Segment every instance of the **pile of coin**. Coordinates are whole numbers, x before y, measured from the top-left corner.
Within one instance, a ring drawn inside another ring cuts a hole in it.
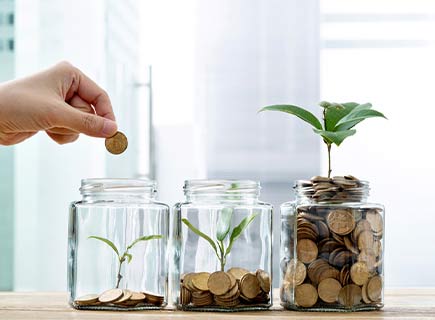
[[[180,293],[180,303],[183,307],[188,306],[200,307],[215,306],[226,308],[233,308],[245,305],[266,304],[270,303],[270,299],[269,295],[271,288],[271,282],[269,274],[263,270],[259,269],[253,274],[249,270],[242,268],[234,267],[225,271],[218,271],[211,273],[206,272],[188,273],[181,276]]]
[[[164,297],[153,293],[145,292],[139,292],[131,291],[127,289],[111,289],[99,294],[89,294],[78,298],[74,300],[74,305],[78,307],[93,306],[120,307],[124,308],[144,306],[149,305],[158,306],[162,306],[164,302]]]
[[[336,176],[332,178],[316,176],[307,181],[299,181],[297,187],[307,196],[319,202],[333,202],[354,201],[358,201],[364,197],[364,193],[363,189],[366,183],[351,175],[347,175],[345,176]]]
[[[311,308],[334,308],[361,309],[381,306],[383,281],[382,274],[383,263],[382,240],[384,228],[382,209],[376,207],[362,206],[343,203],[339,204],[335,203],[327,204],[322,202],[309,205],[301,205],[297,207],[296,217],[290,216],[288,221],[283,223],[285,254],[281,263],[282,278],[281,299],[285,307],[293,309],[298,307]],[[359,180],[349,175],[336,180],[341,182],[345,180],[354,181],[358,186]],[[333,183],[328,178],[314,177],[313,181],[322,181],[322,183]]]

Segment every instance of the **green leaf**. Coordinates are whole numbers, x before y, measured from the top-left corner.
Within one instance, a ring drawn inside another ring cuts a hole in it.
[[[303,120],[311,125],[315,128],[320,130],[323,129],[323,128],[320,122],[315,115],[314,115],[310,112],[309,111],[297,106],[291,105],[273,105],[265,107],[258,111],[260,112],[267,111],[278,111],[283,112],[294,115]]]
[[[354,102],[348,102],[346,103],[341,103],[342,108],[334,107],[335,106],[327,107],[325,110],[325,123],[326,127],[325,130],[328,131],[335,131],[334,129],[338,121],[354,110],[355,108],[359,106],[359,104]]]
[[[153,235],[149,236],[144,236],[140,237],[135,240],[127,247],[127,252],[130,249],[139,242],[144,241],[146,241],[154,239],[161,239],[162,237],[162,235]]]
[[[255,218],[258,214],[259,213],[254,213],[244,218],[240,223],[240,224],[233,229],[231,234],[229,244],[227,248],[225,253],[225,257],[230,253],[233,245],[235,241],[239,238],[242,233]]]
[[[182,221],[186,226],[196,234],[206,240],[211,245],[217,256],[219,259],[218,251],[217,253],[217,248],[215,243],[210,237],[203,233],[192,225],[186,218],[183,218]]]
[[[222,241],[224,240],[227,235],[228,235],[231,223],[233,213],[233,209],[231,208],[223,208],[221,211],[218,221],[217,226],[216,236],[217,240]]]
[[[348,130],[350,129],[360,122],[366,119],[376,117],[381,117],[386,119],[386,118],[382,113],[375,110],[369,109],[356,109],[338,121],[335,127],[336,131],[344,130]]]
[[[120,258],[118,249],[116,247],[110,240],[100,237],[96,236],[89,236],[88,239],[96,239],[101,241],[105,243],[111,247],[115,252],[117,254],[118,258]]]
[[[129,253],[124,253],[124,254],[127,258],[127,262],[130,263],[132,259],[132,255]]]
[[[356,132],[356,130],[347,130],[335,132],[331,131],[328,131],[313,129],[316,133],[320,134],[326,141],[326,142],[330,144],[334,143],[338,146],[348,137],[354,135]]]

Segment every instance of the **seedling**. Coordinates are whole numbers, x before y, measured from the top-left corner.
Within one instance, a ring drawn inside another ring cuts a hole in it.
[[[235,241],[240,237],[242,233],[256,217],[259,213],[253,213],[245,218],[234,228],[230,232],[233,213],[233,208],[223,208],[220,214],[217,226],[216,236],[216,240],[214,240],[209,236],[202,232],[191,224],[188,219],[184,218],[182,220],[185,225],[196,234],[206,240],[210,244],[216,255],[220,263],[221,271],[224,271],[227,256],[229,255],[231,251]],[[229,235],[228,247],[225,247],[225,240],[228,236]]]
[[[332,172],[331,163],[331,148],[333,144],[340,146],[343,141],[356,133],[355,126],[362,121],[368,118],[378,117],[387,118],[381,113],[372,109],[372,103],[359,104],[354,102],[340,103],[332,103],[323,101],[318,104],[323,108],[323,126],[319,119],[309,111],[294,105],[273,105],[262,108],[259,112],[266,111],[278,111],[287,113],[295,116],[310,124],[313,128],[313,131],[321,136],[327,147],[328,159],[328,177],[330,177]]]
[[[116,288],[119,288],[119,285],[122,278],[121,271],[122,264],[127,260],[128,263],[130,263],[133,257],[131,253],[129,253],[129,250],[135,245],[140,242],[145,241],[156,239],[160,239],[163,237],[160,235],[152,235],[150,236],[144,236],[140,237],[135,240],[126,248],[125,252],[121,255],[118,249],[114,244],[113,242],[105,238],[96,236],[89,236],[88,239],[94,239],[99,240],[105,243],[114,250],[118,259],[119,263],[117,278]]]

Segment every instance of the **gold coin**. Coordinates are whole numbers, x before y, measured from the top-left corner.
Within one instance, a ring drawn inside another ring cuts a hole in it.
[[[180,296],[180,303],[183,305],[188,305],[191,301],[192,298],[191,293],[186,287],[182,286],[181,285]]]
[[[226,273],[222,271],[218,271],[211,274],[208,279],[207,286],[211,293],[212,293],[216,295],[222,295],[228,292],[231,288],[231,281],[230,276]]]
[[[371,228],[375,233],[379,233],[383,232],[383,219],[380,213],[375,210],[369,210],[366,215],[366,219],[370,224]]]
[[[340,283],[340,282],[333,278],[326,278],[319,283],[318,288],[318,294],[319,296],[324,302],[329,303],[333,303],[337,301],[339,293],[342,287]]]
[[[117,304],[120,303],[121,303],[121,304],[129,300],[132,295],[132,292],[130,290],[126,289],[122,290],[123,292],[123,296],[122,296],[117,300],[113,302]]]
[[[237,267],[233,267],[229,269],[228,268],[227,273],[228,273],[233,275],[236,279],[240,281],[242,277],[246,274],[250,272],[249,270],[242,268]]]
[[[161,305],[164,301],[164,296],[159,295],[154,293],[147,292],[143,292],[146,298],[146,301],[153,304],[157,305]]]
[[[373,271],[376,267],[377,263],[376,260],[376,256],[373,249],[368,248],[366,249],[362,249],[359,254],[357,259],[361,262],[365,262],[369,270],[369,271]]]
[[[268,273],[261,269],[259,269],[256,271],[256,275],[262,291],[267,293],[270,292],[271,283],[270,281],[270,277]]]
[[[358,239],[358,247],[360,250],[367,249],[372,249],[374,246],[374,239],[372,231],[363,231],[359,234]]]
[[[99,296],[96,294],[88,294],[75,299],[74,302],[78,305],[90,305],[94,304],[99,301],[98,300]]]
[[[360,286],[364,285],[367,281],[369,276],[369,270],[366,263],[364,262],[358,262],[354,264],[353,264],[350,270],[350,274],[352,281],[356,284]]]
[[[192,279],[195,275],[195,273],[188,273],[184,275],[182,284],[189,290],[192,291],[196,291],[197,289],[193,287],[192,280]]]
[[[350,307],[351,307],[360,303],[362,296],[362,291],[360,287],[354,284],[350,284],[345,286],[340,290],[338,298],[339,303],[345,306]]]
[[[382,293],[382,278],[379,276],[375,276],[371,278],[367,284],[367,294],[371,301],[378,301],[381,299]]]
[[[144,293],[140,292],[132,292],[132,294],[129,300],[134,301],[140,301],[145,300],[146,297]]]
[[[335,233],[339,235],[346,235],[350,233],[355,227],[355,220],[353,216],[349,211],[341,209],[337,209],[330,212],[327,218],[327,223],[330,229]]]
[[[111,289],[104,292],[99,296],[98,300],[103,303],[107,303],[112,302],[117,300],[123,296],[123,290],[119,289]]]
[[[367,281],[362,287],[362,297],[363,301],[367,304],[370,304],[371,302],[371,301],[368,296],[367,291]]]
[[[306,283],[296,287],[295,292],[295,300],[296,304],[302,307],[311,307],[316,304],[316,303],[318,299],[318,294],[316,289],[313,285]]]
[[[302,239],[297,242],[297,251],[298,259],[304,263],[310,263],[314,261],[317,257],[318,253],[318,249],[316,244],[312,241],[308,239]]]
[[[246,273],[242,278],[240,282],[240,290],[242,295],[249,299],[252,299],[256,297],[261,291],[260,285],[256,275],[255,275],[251,273]]]
[[[295,259],[293,259],[288,263],[285,275],[285,280],[289,282],[289,284],[295,286],[299,285],[303,283],[305,279],[307,274],[305,265],[301,262]]]
[[[194,288],[200,291],[208,291],[209,289],[207,284],[210,276],[210,273],[206,272],[198,272],[200,273],[195,273],[195,274],[192,278],[192,284]]]
[[[105,143],[106,149],[111,153],[117,155],[122,153],[126,150],[128,146],[128,142],[127,138],[123,133],[118,131],[115,135],[109,138],[106,138]]]

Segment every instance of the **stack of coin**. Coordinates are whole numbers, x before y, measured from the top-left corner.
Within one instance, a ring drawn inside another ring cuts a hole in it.
[[[305,188],[303,192],[315,200],[313,205],[302,205],[297,207],[296,223],[291,223],[290,218],[283,223],[284,241],[285,246],[284,251],[286,255],[281,262],[281,268],[283,276],[281,291],[281,299],[285,307],[291,308],[295,306],[308,308],[315,307],[349,308],[353,309],[366,306],[378,306],[382,299],[383,283],[382,272],[383,254],[382,250],[383,224],[382,210],[376,207],[346,205],[346,201],[358,201],[363,194],[362,190],[363,182],[351,176],[331,178],[315,177],[310,182],[303,182],[299,187]],[[292,257],[295,247],[296,255]]]
[[[312,180],[299,182],[298,187],[301,187],[305,195],[319,202],[332,202],[355,201],[361,200],[364,193],[362,189],[365,183],[350,175],[344,176],[336,176],[332,178],[317,176],[310,179]]]
[[[73,301],[76,306],[98,306],[121,307],[127,307],[144,306],[148,304],[151,304],[155,306],[159,306],[163,305],[164,301],[164,297],[160,295],[149,293],[131,291],[127,289],[110,289],[98,295],[96,294],[89,294],[78,298]]]
[[[257,304],[267,304],[271,301],[269,295],[271,284],[269,274],[263,270],[259,269],[253,274],[249,270],[242,268],[234,267],[226,271],[228,272],[220,271],[209,273],[205,272],[191,273],[184,274],[181,278],[180,291],[180,298],[179,302],[183,306],[191,305],[195,307],[216,306],[226,308],[233,308],[239,306]]]

